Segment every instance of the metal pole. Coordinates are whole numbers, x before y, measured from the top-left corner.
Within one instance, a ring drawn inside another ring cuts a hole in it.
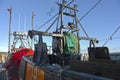
[[[60,10],[59,10],[61,21],[60,29],[60,33],[63,34],[62,28],[63,26],[63,5],[65,1],[63,0],[61,5],[60,6]],[[61,54],[63,54],[63,40],[61,38],[60,43],[60,47],[61,45],[60,50]]]
[[[9,40],[8,47],[8,54],[12,53],[11,52],[11,28],[12,16],[12,7],[9,8],[11,9],[8,9],[10,15],[9,22],[9,32],[8,36]]]
[[[34,15],[35,17],[34,11],[32,11],[32,32],[34,29]],[[34,40],[33,39],[35,38],[31,39],[31,48],[33,48],[33,42]]]
[[[76,5],[74,5],[74,10],[75,20],[75,24],[78,29],[77,17],[76,12],[78,6]],[[80,54],[81,46],[80,48],[79,36],[79,30],[77,31],[78,43],[78,54]]]

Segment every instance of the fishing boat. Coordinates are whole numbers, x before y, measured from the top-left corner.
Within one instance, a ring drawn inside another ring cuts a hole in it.
[[[68,3],[64,0],[61,3],[57,2],[57,4],[59,7],[59,11],[54,17],[47,21],[54,19],[53,23],[50,25],[46,31],[30,30],[28,32],[29,37],[32,39],[35,37],[37,37],[37,42],[38,43],[34,44],[34,54],[32,55],[26,55],[22,56],[20,61],[19,65],[16,70],[17,72],[17,79],[9,79],[12,80],[119,80],[120,78],[120,63],[119,65],[116,61],[112,61],[110,58],[109,53],[109,49],[106,47],[97,47],[96,48],[95,43],[98,43],[98,40],[96,38],[92,38],[87,35],[88,36],[83,37],[79,35],[80,30],[79,26],[79,24],[85,33],[85,31],[83,27],[77,17],[76,12],[78,11],[77,6],[78,5],[71,6],[71,4],[75,1],[73,0]],[[89,60],[87,61],[83,61],[81,60],[80,49],[80,41],[82,40],[88,40],[90,43],[88,50]],[[52,38],[52,54],[48,53],[47,42],[46,43],[43,39],[43,36],[48,36]],[[49,29],[52,27],[56,27],[56,30],[53,32],[49,32]],[[66,16],[71,19],[64,19],[65,15]],[[52,26],[56,23],[57,23],[56,26]],[[67,11],[70,10],[70,12]],[[67,9],[69,10],[64,10]]]
[[[22,57],[22,56],[26,56],[24,55],[29,56],[27,55],[32,56],[33,56],[34,52],[30,47],[29,40],[28,42],[28,37],[26,36],[28,36],[26,32],[16,32],[16,30],[13,34],[14,37],[12,47],[11,46],[10,52],[8,56],[7,60],[5,64],[6,71],[8,71],[6,73],[8,77],[9,80],[19,80],[18,73],[20,64]]]
[[[4,80],[19,80],[19,74],[18,76],[19,71],[20,63],[23,56],[33,56],[34,52],[32,48],[31,47],[29,37],[27,32],[21,31],[14,31],[12,34],[11,30],[12,14],[12,7],[9,9],[8,10],[10,14],[9,25],[9,31],[8,36],[9,40],[7,41],[9,41],[8,46],[8,56],[6,61],[4,65],[2,66],[6,69],[0,73],[1,74],[5,76],[0,76],[1,79]]]

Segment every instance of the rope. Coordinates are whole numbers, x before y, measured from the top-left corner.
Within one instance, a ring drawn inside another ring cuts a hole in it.
[[[87,37],[89,37],[86,31],[80,22],[83,18],[85,18],[96,6],[103,0],[100,0],[89,10],[88,11],[85,15],[78,20],[77,18],[77,23],[79,23],[79,24]]]
[[[40,29],[41,28],[48,23],[59,14],[59,13],[60,12],[56,13],[53,17],[48,20],[38,28],[36,30]],[[68,6],[73,2],[75,1],[73,0],[66,5],[67,6]],[[66,8],[61,9],[64,10]]]
[[[55,17],[59,14],[55,14],[55,15],[43,24],[38,28],[36,30],[40,29],[41,28],[48,23]]]
[[[46,31],[47,32],[52,26],[59,18],[59,16],[58,16],[51,25],[50,25]]]
[[[104,47],[108,42],[108,41],[112,39],[113,35],[119,30],[120,26],[113,32],[113,33],[109,38],[103,45]]]
[[[112,40],[115,39],[120,39],[120,37],[113,37]],[[108,38],[106,39],[102,39],[98,41],[104,41],[108,40]]]
[[[86,14],[79,19],[80,22],[83,18],[85,18],[96,6],[103,0],[99,0],[92,8],[88,10]]]
[[[86,31],[78,19],[77,20],[77,21],[84,32],[87,37],[89,37]]]

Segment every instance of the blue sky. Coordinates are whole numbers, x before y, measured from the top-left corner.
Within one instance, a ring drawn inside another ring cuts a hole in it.
[[[18,30],[19,28],[19,31],[23,31],[31,29],[31,19],[32,11],[36,12],[35,13],[34,24],[35,27],[38,27],[55,14],[57,13],[58,9],[58,8],[55,2],[58,1],[62,1],[60,0],[0,0],[0,38],[1,36],[0,45],[0,51],[7,51],[8,45],[8,34],[9,18],[9,14],[7,10],[11,5],[13,9],[12,16],[12,32]],[[101,41],[95,46],[102,46],[106,40],[104,39],[108,39],[113,32],[120,26],[120,0],[102,0],[99,5],[88,14],[81,22],[90,37],[98,38],[97,39]],[[79,12],[77,13],[79,20],[95,3],[99,0],[75,0],[75,2],[74,3],[78,5]],[[112,37],[115,38],[116,38],[106,44],[106,46],[108,46],[110,50],[110,52],[120,52],[120,30]],[[88,48],[88,42],[82,41],[81,43],[81,47],[83,51],[84,51],[87,46]],[[81,35],[84,35],[82,29],[80,32]],[[47,28],[45,27],[43,28],[41,28],[41,30],[45,30]],[[66,0],[69,1],[71,0]],[[25,24],[25,29],[24,27]],[[54,11],[51,11],[52,10]]]

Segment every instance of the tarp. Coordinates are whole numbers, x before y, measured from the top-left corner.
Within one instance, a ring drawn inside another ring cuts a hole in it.
[[[65,46],[65,52],[63,53],[67,54],[71,54],[78,53],[78,46],[79,42],[78,44],[78,39],[76,35],[72,33],[66,33],[65,36],[65,41],[66,45],[65,43],[66,48]]]

